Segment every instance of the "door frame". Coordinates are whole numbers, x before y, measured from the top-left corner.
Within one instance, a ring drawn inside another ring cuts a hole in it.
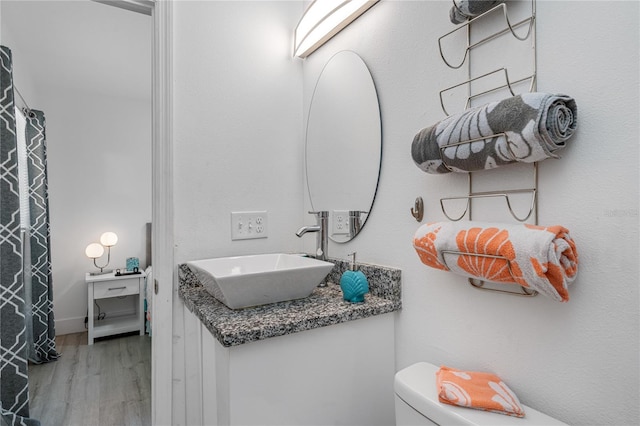
[[[153,277],[152,316],[153,321],[152,354],[152,424],[171,424],[173,412],[172,378],[173,374],[173,291],[177,273],[174,263],[173,165],[173,134],[172,35],[172,3],[168,0],[156,0],[153,5],[152,98],[152,252]]]

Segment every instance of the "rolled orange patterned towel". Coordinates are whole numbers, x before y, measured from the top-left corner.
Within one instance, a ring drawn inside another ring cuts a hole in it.
[[[578,255],[575,244],[567,229],[561,226],[544,227],[527,224],[501,224],[469,221],[429,223],[420,227],[414,235],[413,245],[421,261],[427,266],[457,273],[469,277],[499,283],[514,283],[539,292],[557,301],[564,302],[569,300],[568,285],[576,278],[578,265]]]
[[[496,375],[491,373],[462,371],[447,367],[442,365],[436,374],[436,382],[439,400],[443,403],[499,413],[517,417],[524,417],[525,413],[515,393]]]

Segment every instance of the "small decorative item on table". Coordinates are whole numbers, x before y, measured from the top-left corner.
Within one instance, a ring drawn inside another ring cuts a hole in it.
[[[139,259],[136,257],[131,257],[126,259],[126,270],[129,271],[139,270]]]

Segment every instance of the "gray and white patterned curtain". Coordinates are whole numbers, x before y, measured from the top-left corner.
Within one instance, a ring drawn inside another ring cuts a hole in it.
[[[0,423],[10,425],[39,425],[39,421],[29,418],[29,402],[27,364],[28,353],[26,340],[25,293],[22,245],[20,223],[20,204],[14,94],[11,49],[0,45]]]
[[[31,322],[26,325],[31,327],[27,342],[29,346],[29,360],[35,363],[41,363],[51,361],[59,358],[55,346],[55,332],[53,312],[53,300],[51,266],[50,243],[49,207],[48,196],[47,161],[44,112],[35,110],[30,110],[27,115],[26,135],[30,222],[29,235],[31,292],[28,287],[26,293],[31,299],[26,311],[32,315]]]

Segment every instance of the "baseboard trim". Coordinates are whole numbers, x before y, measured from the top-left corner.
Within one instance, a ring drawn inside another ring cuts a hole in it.
[[[55,335],[63,335],[81,332],[87,331],[86,330],[84,321],[85,317],[74,317],[76,318],[55,319]],[[107,315],[111,318],[127,315],[135,314],[135,310],[124,310],[122,311],[110,311]]]
[[[55,319],[55,335],[63,335],[75,333],[82,332],[86,330],[84,326],[84,317],[77,317],[79,318]]]

